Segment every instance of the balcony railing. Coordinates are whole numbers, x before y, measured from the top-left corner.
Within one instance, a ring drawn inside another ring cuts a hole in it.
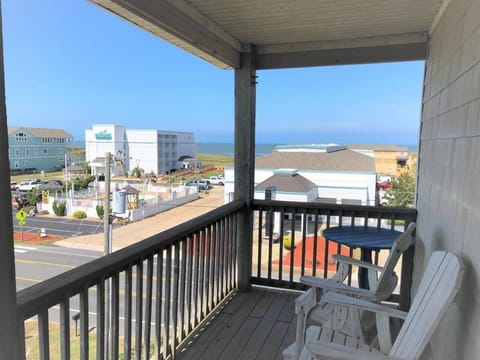
[[[17,296],[20,323],[24,339],[27,319],[35,325],[40,359],[50,359],[51,343],[60,333],[60,350],[62,359],[72,359],[71,329],[72,325],[71,316],[80,321],[79,357],[86,360],[95,354],[97,359],[104,359],[106,355],[116,360],[122,352],[125,358],[149,358],[151,353],[158,359],[174,356],[177,347],[208,314],[220,302],[236,287],[236,243],[237,215],[245,206],[240,202],[233,202],[179,226],[33,286],[19,292]],[[52,328],[51,323],[61,324],[56,328]]]
[[[300,276],[307,275],[322,277],[327,277],[335,271],[335,264],[330,261],[332,253],[340,253],[350,256],[357,256],[354,250],[322,238],[322,229],[332,226],[349,225],[371,226],[395,229],[403,231],[409,223],[416,220],[416,209],[406,209],[352,205],[341,205],[321,203],[302,203],[260,200],[253,200],[254,223],[252,283],[262,285],[301,290],[305,288],[299,281]],[[413,247],[403,254],[400,295],[393,295],[392,301],[400,302],[402,308],[409,308],[411,273],[413,262]],[[375,252],[374,262],[378,265],[379,253]],[[356,280],[349,275],[348,281]]]
[[[21,291],[17,295],[22,334],[22,338],[33,336],[24,329],[34,326],[33,337],[38,343],[39,359],[50,359],[53,340],[59,338],[61,359],[74,358],[72,347],[79,348],[79,357],[84,360],[90,357],[117,359],[122,352],[125,358],[147,358],[151,355],[159,359],[175,357],[179,345],[237,285],[237,268],[239,259],[236,253],[239,221],[246,208],[243,203],[237,201],[223,206],[191,221]],[[254,200],[253,205],[254,228],[251,283],[293,289],[302,289],[298,279],[303,274],[325,277],[331,271],[328,259],[329,253],[347,251],[351,255],[355,255],[351,249],[343,249],[336,244],[322,241],[321,228],[333,225],[359,224],[382,227],[403,227],[416,218],[416,210],[370,207],[349,205],[313,204]],[[412,250],[403,256],[400,299],[409,297]],[[72,317],[80,322],[79,344],[72,345]],[[309,254],[306,246],[286,248],[286,233],[292,242],[310,243],[312,248]],[[320,247],[323,258],[319,260],[317,251]]]

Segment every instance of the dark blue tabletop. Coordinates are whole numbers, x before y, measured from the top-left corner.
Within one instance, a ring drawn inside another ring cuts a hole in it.
[[[381,228],[358,226],[342,226],[340,227],[331,227],[324,230],[323,235],[326,239],[354,248],[368,249],[373,250],[388,249],[392,248],[394,241],[402,234],[399,231]]]

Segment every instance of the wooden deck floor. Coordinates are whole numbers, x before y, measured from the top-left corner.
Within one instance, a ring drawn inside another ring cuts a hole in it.
[[[182,360],[193,359],[205,360],[224,359],[232,360],[237,359],[245,360],[252,359],[282,359],[282,351],[295,340],[295,328],[294,299],[300,294],[293,292],[284,292],[254,287],[250,293],[235,293],[221,306],[212,315],[182,346],[177,358]]]

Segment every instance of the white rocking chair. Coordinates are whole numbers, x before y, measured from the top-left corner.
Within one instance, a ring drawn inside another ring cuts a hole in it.
[[[331,329],[329,321],[321,326],[308,327],[306,344],[299,359],[306,360],[312,359],[373,360],[379,359],[404,360],[417,360],[425,349],[433,333],[459,290],[464,270],[461,260],[454,254],[442,251],[438,251],[433,253],[423,277],[412,305],[408,313],[393,309],[389,307],[373,303],[331,292],[325,295],[326,301],[337,306],[347,306],[353,311],[368,311],[376,314],[376,320],[379,348],[368,346],[354,338]],[[389,322],[390,318],[405,319],[393,345]]]
[[[282,352],[285,360],[298,360],[304,346],[306,330],[308,322],[321,325],[330,319],[333,312],[336,312],[337,323],[335,327],[352,336],[357,336],[364,342],[363,333],[357,313],[347,314],[346,308],[333,307],[323,299],[323,295],[327,290],[347,294],[362,299],[374,302],[380,302],[389,297],[398,283],[398,277],[394,270],[402,253],[412,244],[412,235],[416,228],[416,224],[413,221],[394,243],[389,255],[383,267],[352,258],[334,254],[333,258],[338,262],[338,269],[335,275],[329,279],[325,279],[308,276],[302,276],[299,281],[312,287],[295,300],[295,309],[297,316],[296,341]],[[369,290],[347,285],[343,283],[351,271],[352,266],[368,269]]]

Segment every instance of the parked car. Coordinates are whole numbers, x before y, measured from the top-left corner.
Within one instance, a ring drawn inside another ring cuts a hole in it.
[[[207,190],[209,190],[211,188],[210,181],[207,179],[202,179],[198,180],[193,180],[186,184],[188,185],[189,183],[191,184],[198,185],[202,185]]]
[[[23,181],[16,185],[15,189],[19,191],[30,191],[34,189],[39,187],[42,183],[40,180],[36,179],[35,180],[31,180]]]
[[[17,182],[10,182],[10,187],[12,191],[15,190],[16,190],[17,184]]]
[[[200,182],[202,181],[200,180],[194,180],[189,182],[188,182],[184,185],[189,186],[194,186],[198,187],[198,190],[201,191],[206,191],[210,189],[210,187],[208,184]]]
[[[213,185],[219,185],[223,186],[224,184],[224,179],[219,176],[209,176],[211,177],[207,180]]]

